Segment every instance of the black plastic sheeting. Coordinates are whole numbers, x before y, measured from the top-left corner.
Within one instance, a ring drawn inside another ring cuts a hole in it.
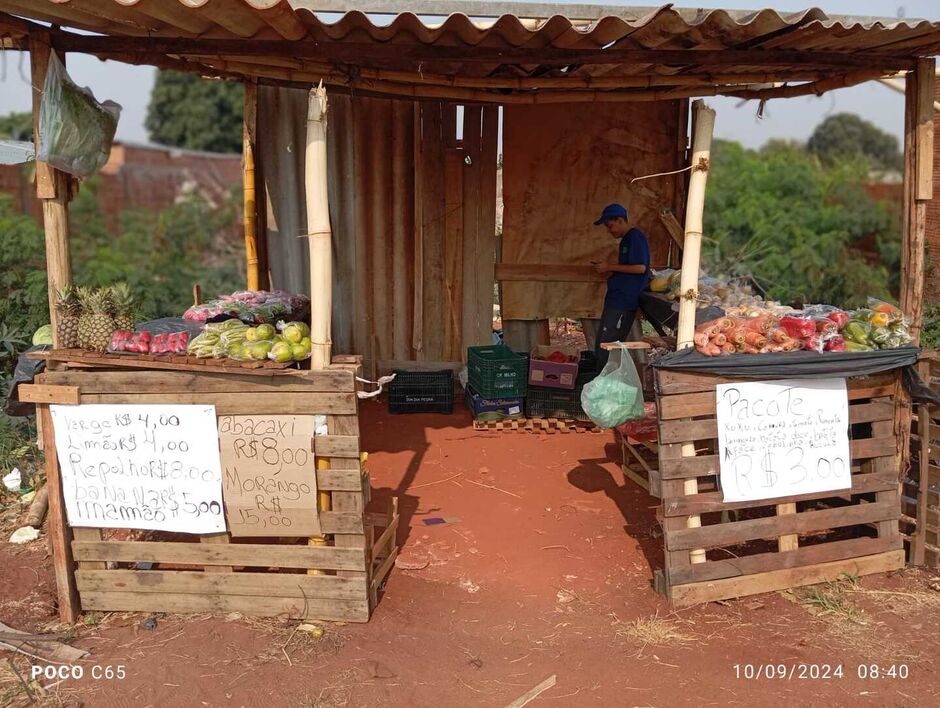
[[[903,347],[891,349],[862,352],[819,353],[806,351],[762,354],[746,354],[712,357],[703,355],[692,348],[670,353],[651,363],[655,368],[766,380],[796,378],[814,379],[821,378],[865,376],[896,369],[904,369],[902,378],[913,399],[923,402],[940,405],[940,396],[924,384],[914,367],[921,349],[916,347]]]
[[[29,384],[33,383],[35,376],[45,370],[46,360],[28,358],[25,353],[52,349],[47,345],[40,345],[31,347],[23,353],[19,355],[10,387],[3,405],[3,412],[9,416],[28,416],[35,413],[35,404],[18,401],[17,389],[20,384]]]

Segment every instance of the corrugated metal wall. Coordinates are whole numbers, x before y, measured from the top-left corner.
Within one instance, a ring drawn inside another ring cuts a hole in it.
[[[420,361],[441,362],[461,361],[468,345],[491,341],[495,239],[497,107],[469,108],[463,112],[463,138],[457,141],[457,105],[331,95],[328,119],[331,223],[334,249],[333,352],[364,354],[368,363]],[[259,146],[268,200],[268,247],[273,286],[308,292],[306,239],[297,238],[306,223],[302,176],[306,102],[306,91],[263,87],[259,89]]]

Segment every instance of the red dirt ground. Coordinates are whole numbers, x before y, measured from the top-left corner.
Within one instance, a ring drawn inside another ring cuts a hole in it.
[[[160,617],[153,632],[140,627],[145,615],[93,615],[74,631],[71,643],[90,651],[85,667],[125,665],[126,679],[67,681],[48,687],[39,702],[51,705],[120,706],[505,706],[553,674],[558,682],[529,705],[549,706],[621,705],[626,706],[723,705],[936,706],[934,672],[940,644],[935,628],[940,599],[934,576],[915,570],[862,580],[857,586],[816,587],[815,601],[827,603],[828,611],[813,608],[806,589],[674,611],[651,588],[651,569],[661,565],[661,540],[653,511],[657,502],[621,476],[611,434],[475,433],[463,405],[451,416],[388,416],[381,401],[362,405],[363,442],[377,499],[400,496],[402,553],[371,622],[365,625],[322,624],[326,634],[318,640],[293,629],[297,622],[210,615]],[[53,580],[43,541],[22,548],[0,543],[0,621],[24,630],[53,630]],[[827,664],[842,667],[843,677],[828,680],[744,678],[747,665]],[[26,704],[25,695],[3,654],[0,664],[0,706]],[[858,679],[859,664],[905,664],[908,679]],[[459,517],[452,525],[424,526],[423,517]],[[663,639],[639,632],[657,627],[673,637]],[[20,656],[14,665],[27,673],[31,661]]]

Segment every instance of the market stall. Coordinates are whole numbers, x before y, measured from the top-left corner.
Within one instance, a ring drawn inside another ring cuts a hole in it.
[[[232,368],[218,371],[196,352],[147,354],[133,359],[75,353],[57,342],[45,380],[23,393],[39,405],[49,452],[59,443],[52,406],[82,410],[86,405],[215,407],[216,436],[201,448],[222,450],[224,417],[247,415],[327,416],[323,443],[315,433],[311,450],[323,466],[307,460],[306,520],[320,525],[285,543],[241,543],[235,529],[246,521],[236,501],[200,499],[220,519],[178,541],[123,540],[101,532],[105,524],[77,524],[66,506],[76,499],[54,454],[47,453],[52,537],[62,618],[72,620],[83,607],[148,609],[262,606],[304,616],[367,618],[394,556],[395,513],[370,514],[360,458],[353,373],[331,358],[330,343],[345,336],[343,351],[369,353],[370,369],[384,363],[456,364],[470,348],[490,346],[493,279],[502,283],[523,321],[542,321],[553,307],[589,304],[571,316],[592,316],[602,284],[583,262],[596,247],[571,236],[566,226],[617,184],[690,165],[690,184],[680,175],[629,189],[629,207],[658,225],[660,254],[681,237],[683,258],[678,294],[683,305],[698,299],[702,184],[709,162],[697,140],[688,156],[688,98],[721,94],[760,101],[811,95],[904,71],[908,73],[903,309],[916,344],[922,310],[924,203],[930,196],[933,61],[940,39],[933,23],[842,21],[815,10],[792,14],[623,8],[601,19],[596,8],[534,6],[441,5],[448,19],[434,28],[407,11],[381,27],[360,11],[326,19],[292,1],[223,0],[207,4],[97,1],[93,10],[74,2],[0,2],[3,48],[30,49],[37,98],[52,53],[77,52],[246,82],[246,237],[250,287],[269,287],[268,272],[299,279],[288,289],[310,294],[310,370],[279,369],[274,342],[255,360],[255,346],[225,351]],[[884,452],[910,434],[910,403],[896,379],[877,379],[855,390],[862,423],[880,427],[852,451],[860,462],[879,458],[883,467],[860,472],[858,493],[883,495],[851,518],[878,525],[877,545],[850,541],[830,553],[794,545],[792,537],[831,519],[825,512],[796,513],[786,496],[771,504],[781,520],[702,525],[709,504],[735,504],[715,498],[713,461],[696,448],[715,431],[713,384],[693,375],[692,391],[662,390],[656,415],[660,436],[676,421],[672,442],[658,444],[668,560],[662,588],[676,601],[731,595],[836,577],[831,561],[869,573],[901,564],[895,497],[884,485],[888,468],[896,478],[906,462]],[[72,179],[42,161],[37,164],[37,189],[44,202],[50,297],[71,282],[67,218]],[[498,107],[505,107],[516,158],[507,162],[507,208],[512,216],[499,262],[494,229]],[[741,567],[708,558],[707,547],[780,535],[780,576],[763,555]],[[678,345],[694,347],[695,307],[678,312]],[[696,594],[681,586],[722,581],[735,575],[749,579]],[[558,198],[557,175],[569,175],[578,206]],[[297,129],[297,111],[281,110],[301,92],[306,131]],[[329,131],[325,90],[343,100]],[[260,562],[307,573],[246,573]],[[643,156],[642,171],[624,174],[625,154]],[[283,151],[258,150],[260,136],[275,137]],[[602,180],[586,154],[609,161]],[[275,179],[282,198],[267,209]],[[670,223],[685,210],[684,235]],[[457,138],[458,107],[463,107],[462,138]],[[676,381],[660,372],[660,388]],[[325,155],[342,169],[328,172]],[[314,158],[302,171],[299,154]],[[491,17],[478,23],[463,13]]]

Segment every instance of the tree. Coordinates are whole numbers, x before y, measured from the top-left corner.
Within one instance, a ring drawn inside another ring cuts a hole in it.
[[[903,171],[903,156],[899,149],[898,140],[893,136],[881,130],[873,124],[854,114],[848,113],[840,113],[827,118],[815,129],[807,144],[807,149],[818,157],[825,165],[831,165],[840,160],[852,160],[861,157],[866,158],[871,167],[878,170]]]
[[[750,273],[767,285],[768,298],[785,302],[825,303],[847,307],[863,305],[867,295],[883,298],[889,297],[889,271],[885,263],[871,264],[853,250],[861,241],[874,238],[883,254],[891,253],[890,244],[900,240],[899,224],[887,208],[871,199],[860,186],[866,172],[855,163],[843,163],[828,169],[801,147],[777,143],[759,151],[749,150],[734,142],[715,141],[705,215],[705,253],[703,260],[714,274],[739,275]]]
[[[243,87],[240,83],[205,79],[192,74],[169,71],[159,71],[152,91],[145,122],[151,140],[161,144],[188,149],[218,152],[241,152],[243,139]]]
[[[15,112],[4,116],[0,116],[0,139],[5,140],[32,141],[32,136],[33,124],[32,113],[28,112]]]

